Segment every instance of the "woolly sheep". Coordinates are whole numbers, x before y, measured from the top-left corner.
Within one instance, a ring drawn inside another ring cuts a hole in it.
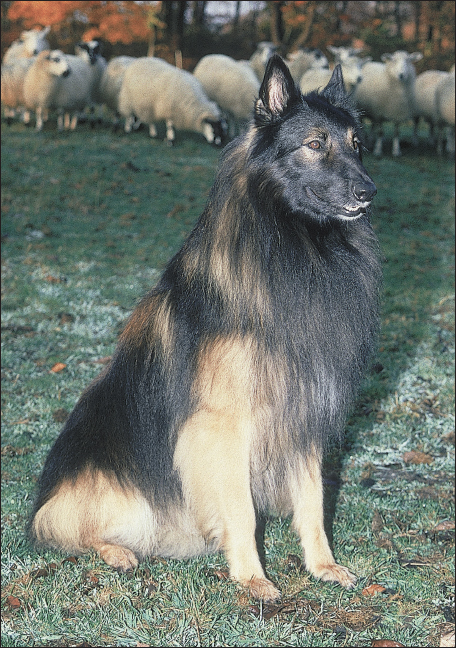
[[[329,68],[328,58],[317,48],[302,48],[294,52],[288,54],[286,61],[293,79],[298,83],[307,70],[321,69],[328,70]]]
[[[410,54],[404,51],[397,51],[393,54],[385,54],[381,57],[383,62],[367,62],[363,68],[363,78],[361,82],[356,88],[354,95],[357,106],[373,121],[373,131],[377,134],[374,150],[374,154],[378,156],[382,155],[383,133],[383,121],[393,121],[395,126],[392,151],[393,156],[400,156],[399,125],[400,123],[414,118],[416,113],[415,90],[416,73],[413,63],[421,59],[423,54],[417,52]]]
[[[141,122],[149,125],[149,132],[152,137],[156,136],[155,122],[166,121],[166,139],[169,144],[173,144],[175,139],[174,128],[193,131],[204,135],[208,142],[221,144],[224,131],[219,107],[206,96],[201,84],[191,73],[173,66],[161,59],[150,57],[137,58],[127,69],[124,75],[119,96],[119,112],[126,118],[125,127],[126,132],[130,131],[135,115]]]
[[[278,46],[271,42],[267,41],[263,41],[258,44],[256,50],[249,59],[248,63],[260,82],[263,80],[265,70],[268,61],[278,48]]]
[[[75,54],[84,60],[89,64],[91,75],[90,104],[90,109],[92,113],[97,105],[100,109],[103,102],[100,90],[101,80],[106,69],[107,65],[106,59],[101,54],[101,50],[99,41],[94,40],[87,42],[80,42],[75,48]],[[99,111],[99,121],[101,121],[101,111]]]
[[[100,101],[115,113],[118,113],[118,99],[124,74],[126,70],[138,58],[130,56],[119,56],[113,58],[108,62],[103,74],[100,82],[99,93]]]
[[[415,90],[416,111],[415,120],[415,136],[417,136],[419,119],[421,118],[429,124],[431,140],[433,143],[435,131],[439,121],[439,117],[437,112],[436,97],[436,89],[442,79],[450,74],[443,71],[435,70],[427,70],[416,77]]]
[[[455,73],[453,68],[451,73],[440,81],[435,91],[436,101],[436,107],[439,125],[440,124],[437,150],[440,155],[443,151],[443,136],[442,125],[445,130],[446,148],[446,152],[453,155],[455,151]]]
[[[41,51],[49,49],[49,44],[45,38],[50,30],[50,25],[41,30],[31,30],[22,32],[20,38],[12,43],[5,53],[2,61],[2,65],[10,64],[19,58],[31,58],[35,56]]]
[[[259,96],[260,82],[251,68],[243,63],[223,54],[212,54],[204,57],[200,60],[193,72],[195,78],[199,80],[208,98],[214,101],[227,115],[230,126],[230,136],[235,135],[251,117],[255,99]]]
[[[58,111],[58,130],[69,129],[74,130],[77,125],[79,112],[92,103],[92,86],[93,78],[91,66],[86,56],[65,54],[65,56],[71,73],[68,77],[62,78],[55,93],[53,100],[53,107]]]
[[[344,83],[348,92],[351,92],[362,81],[362,69],[364,61],[356,56],[351,56],[346,58],[343,62],[338,61],[341,65]],[[302,76],[299,83],[302,93],[305,94],[326,86],[331,78],[332,71],[323,69],[308,69]]]
[[[53,107],[54,103],[54,98],[61,82],[70,74],[70,70],[66,56],[59,50],[44,50],[38,54],[32,65],[28,70],[25,77],[23,90],[24,94],[24,101],[27,108],[35,110],[36,114],[36,131],[42,130],[43,125],[43,118],[49,109]]]
[[[28,70],[34,62],[34,58],[20,58],[6,65],[2,65],[1,72],[1,101],[4,107],[4,112],[7,122],[10,123],[11,119],[16,115],[16,111],[23,109],[24,105],[24,97],[23,90],[25,77]],[[29,112],[24,113],[24,122],[28,124],[29,118]]]

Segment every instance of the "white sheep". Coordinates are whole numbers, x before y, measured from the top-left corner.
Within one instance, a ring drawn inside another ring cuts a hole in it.
[[[101,122],[101,105],[103,102],[100,89],[102,78],[107,66],[106,59],[102,56],[99,42],[95,40],[87,42],[80,42],[75,47],[75,54],[84,60],[89,64],[91,75],[90,104],[90,110],[93,115],[95,108],[99,107],[98,114],[98,121]]]
[[[383,135],[383,122],[391,120],[394,124],[394,132],[392,152],[393,156],[400,156],[399,123],[415,118],[416,111],[415,90],[416,73],[413,63],[421,59],[423,54],[417,52],[410,54],[404,51],[397,51],[393,54],[385,54],[381,57],[383,62],[367,62],[363,67],[363,77],[361,83],[356,87],[354,95],[357,106],[368,117],[372,120],[373,130],[376,134],[374,154],[378,156],[382,155]]]
[[[55,96],[58,90],[60,83],[70,74],[70,70],[66,56],[59,50],[44,50],[38,54],[34,61],[28,70],[25,77],[23,90],[24,96],[24,102],[27,108],[35,110],[36,114],[36,130],[39,131],[43,128],[43,119],[47,113],[54,105]]]
[[[58,125],[58,130],[68,129],[75,130],[78,120],[79,112],[83,110],[86,106],[90,106],[92,101],[92,85],[93,79],[91,65],[87,60],[87,56],[65,54],[70,73],[71,74],[61,79],[53,99],[53,108],[57,109],[58,115],[57,121]]]
[[[328,70],[329,68],[328,58],[317,48],[301,48],[296,51],[288,54],[286,60],[287,65],[294,80],[299,83],[303,75],[308,70],[321,69]]]
[[[271,42],[267,41],[259,42],[255,51],[249,59],[248,63],[254,72],[257,78],[261,82],[263,79],[265,70],[268,61],[278,48],[278,46]]]
[[[418,130],[418,124],[421,117],[429,125],[431,142],[434,142],[435,131],[439,121],[439,116],[437,112],[436,97],[436,89],[442,79],[450,74],[439,70],[428,70],[416,76],[415,91],[416,110],[415,121],[415,135],[417,138]]]
[[[18,39],[12,43],[5,53],[2,61],[2,65],[10,64],[19,58],[31,58],[35,56],[41,51],[49,49],[49,44],[46,37],[50,30],[50,25],[41,30],[35,30],[23,31]]]
[[[1,101],[4,107],[4,114],[8,124],[15,116],[17,111],[21,111],[24,106],[24,98],[23,89],[25,77],[28,70],[34,62],[34,58],[19,58],[1,67]],[[28,123],[30,116],[29,110],[24,112],[24,123]]]
[[[231,57],[220,54],[212,54],[204,57],[200,60],[194,70],[193,74],[201,83],[207,96],[217,104],[226,114],[230,127],[230,135],[233,136],[239,132],[251,117],[255,101],[259,94],[260,82],[251,68],[243,62],[235,60]]]
[[[138,59],[127,68],[124,75],[119,96],[119,113],[125,117],[125,131],[129,132],[135,117],[149,126],[150,137],[156,137],[155,122],[166,121],[166,139],[169,144],[173,144],[175,139],[175,129],[189,130],[203,134],[209,143],[221,144],[224,133],[224,127],[219,107],[206,96],[201,84],[191,73],[173,66],[161,59],[153,57],[143,57]]]
[[[441,80],[436,89],[435,95],[436,99],[436,109],[438,117],[439,129],[437,150],[438,154],[442,154],[443,150],[443,140],[445,137],[446,143],[446,152],[453,155],[455,151],[455,72],[453,67],[452,71]]]
[[[105,104],[109,109],[116,113],[118,112],[118,100],[124,74],[126,70],[138,58],[130,56],[119,56],[113,58],[108,62],[101,79],[98,93],[100,98],[101,103]]]
[[[344,83],[347,92],[352,92],[362,80],[362,69],[365,61],[357,56],[348,56],[342,61],[336,61],[341,64]],[[332,71],[324,69],[308,69],[302,76],[299,82],[301,92],[305,94],[326,86],[331,78]]]

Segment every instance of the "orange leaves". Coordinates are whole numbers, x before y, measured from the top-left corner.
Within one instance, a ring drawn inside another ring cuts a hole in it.
[[[24,27],[28,29],[37,25],[49,25],[54,26],[54,32],[58,32],[60,27],[64,24],[68,27],[74,26],[83,22],[87,24],[87,28],[82,36],[83,40],[102,38],[112,43],[119,43],[129,44],[136,41],[149,40],[150,34],[148,8],[143,4],[126,1],[69,1],[43,0],[39,2],[29,1],[13,2],[8,11],[8,19],[13,20],[21,20]]]
[[[58,373],[65,369],[67,365],[63,363],[59,362],[56,362],[50,370],[50,372],[54,373]]]
[[[62,22],[71,14],[78,10],[82,5],[91,4],[86,2],[68,1],[25,1],[17,2],[12,3],[8,11],[8,18],[11,20],[23,19],[23,23],[26,28],[31,28],[37,25],[55,25]]]

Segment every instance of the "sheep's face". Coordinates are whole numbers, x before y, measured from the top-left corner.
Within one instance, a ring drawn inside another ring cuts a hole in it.
[[[383,54],[381,58],[387,67],[388,73],[391,77],[395,78],[402,82],[406,82],[415,77],[415,70],[413,63],[421,59],[422,55],[418,52],[411,54],[404,51],[397,51],[392,54]]]
[[[50,28],[45,28],[45,29],[41,31],[37,30],[23,31],[20,36],[19,41],[23,46],[25,54],[29,57],[35,56],[40,52],[44,50],[48,47],[48,42],[44,39]]]
[[[70,68],[67,60],[64,54],[59,50],[55,50],[50,52],[44,57],[47,62],[49,71],[53,76],[62,77],[67,77],[70,73]]]

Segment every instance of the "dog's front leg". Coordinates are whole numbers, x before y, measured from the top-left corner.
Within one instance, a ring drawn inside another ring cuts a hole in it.
[[[293,525],[299,534],[304,555],[305,566],[312,575],[325,581],[335,581],[349,589],[353,588],[357,578],[346,568],[336,563],[328,542],[324,527],[323,490],[321,471],[321,459],[315,452],[302,459],[295,467],[290,477],[289,485],[293,509]]]
[[[232,578],[248,588],[253,597],[265,600],[277,600],[281,593],[265,576],[259,557],[255,540],[256,518],[250,487],[250,467],[249,452],[251,432],[251,422],[240,420],[236,415],[225,412],[208,412],[203,410],[194,415],[181,432],[174,456],[174,463],[180,474],[187,504],[195,516],[202,534],[209,539],[218,537],[220,546],[225,551]]]

